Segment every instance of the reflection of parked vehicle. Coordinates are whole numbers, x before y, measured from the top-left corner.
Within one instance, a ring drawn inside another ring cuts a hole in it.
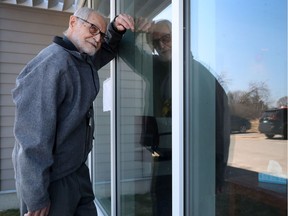
[[[237,132],[244,133],[248,130],[251,129],[251,125],[250,121],[246,119],[239,116],[231,115],[231,119],[230,117],[231,123],[231,132]]]
[[[287,139],[287,107],[283,108],[281,108],[271,109],[264,112],[261,117],[259,121],[259,128],[260,133],[264,133],[268,138],[272,138],[276,135],[282,135],[284,139]]]

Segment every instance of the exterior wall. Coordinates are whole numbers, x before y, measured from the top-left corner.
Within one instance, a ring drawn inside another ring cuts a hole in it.
[[[11,96],[11,91],[15,85],[15,79],[27,62],[33,58],[40,50],[50,44],[54,35],[62,35],[62,32],[66,29],[70,14],[61,12],[38,9],[0,3],[0,74],[0,210],[4,208],[9,208],[10,206],[1,201],[7,196],[7,191],[11,191],[15,190],[14,175],[11,157],[12,151],[14,144],[13,128],[15,108]]]

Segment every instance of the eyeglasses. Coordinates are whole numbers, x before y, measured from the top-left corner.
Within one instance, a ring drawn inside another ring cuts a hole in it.
[[[153,39],[152,42],[154,47],[158,47],[160,44],[160,42],[164,44],[164,45],[168,45],[171,41],[171,34],[167,34],[163,36],[158,39]]]
[[[99,34],[100,34],[101,40],[101,42],[104,42],[104,39],[106,35],[105,33],[101,32],[100,28],[84,19],[83,19],[79,17],[76,17],[79,19],[88,24],[90,24],[89,31],[93,36],[95,36]]]

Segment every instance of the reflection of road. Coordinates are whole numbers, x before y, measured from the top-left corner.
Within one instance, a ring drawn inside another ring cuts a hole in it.
[[[246,133],[244,134],[231,134],[231,138],[229,158],[228,162],[230,166],[238,167],[259,172],[263,172],[267,171],[267,167],[270,160],[276,161],[280,164],[282,168],[283,174],[287,174],[287,157],[288,152],[287,147],[287,140],[283,140],[280,136],[272,139],[267,139],[264,134],[256,133]]]

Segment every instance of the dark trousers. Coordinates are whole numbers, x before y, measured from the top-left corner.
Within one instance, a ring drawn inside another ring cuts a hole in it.
[[[55,181],[50,184],[49,191],[51,205],[50,208],[49,216],[97,216],[97,211],[94,202],[94,194],[92,189],[92,185],[90,180],[88,167],[84,163],[78,170],[71,174],[65,177]],[[27,213],[27,208],[25,204],[21,200],[21,216]]]

